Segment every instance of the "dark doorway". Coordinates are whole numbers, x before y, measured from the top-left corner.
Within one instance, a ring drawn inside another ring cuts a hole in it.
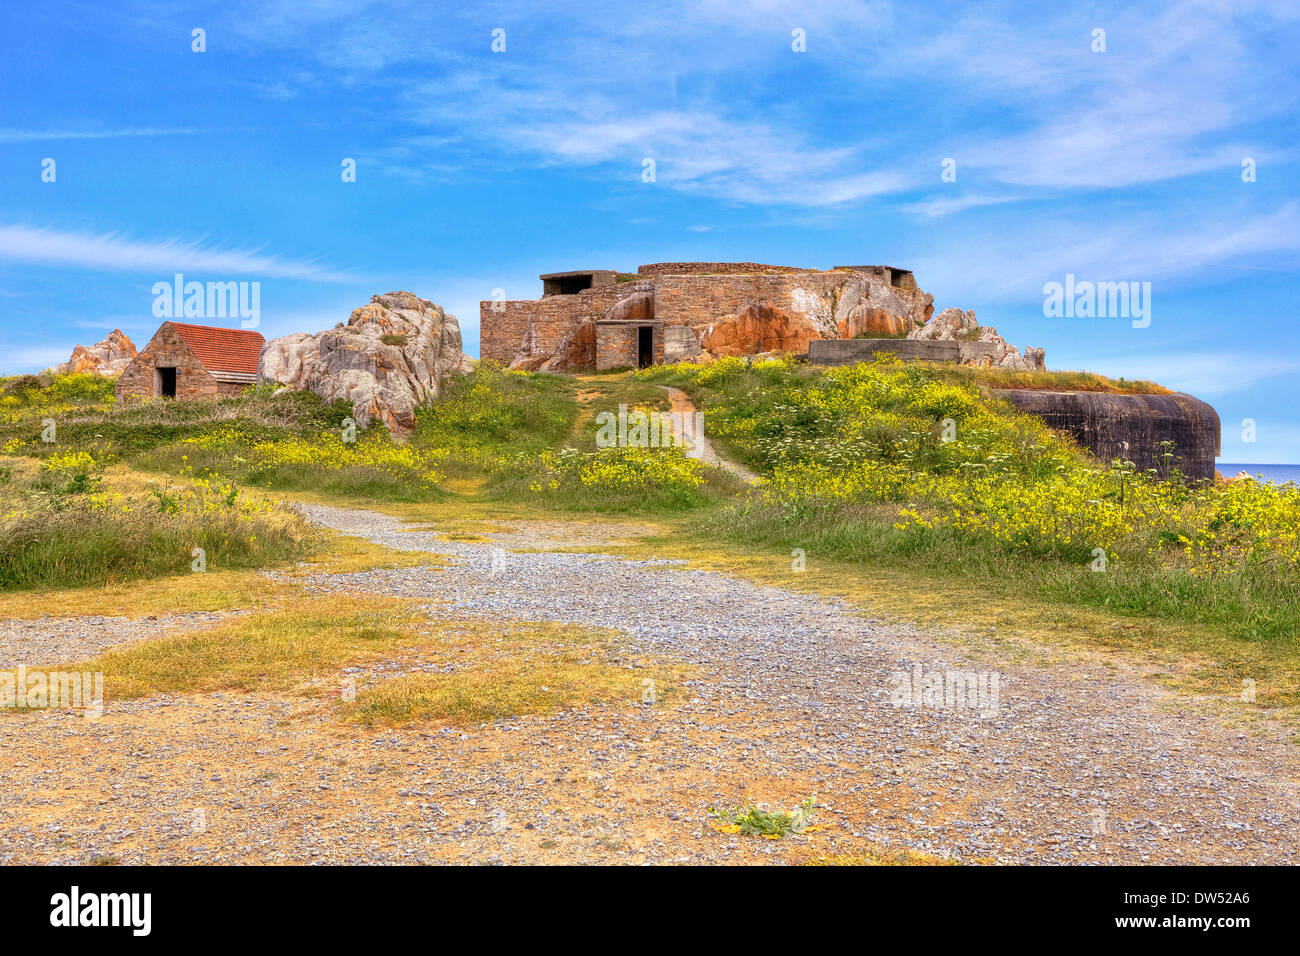
[[[654,364],[653,326],[639,326],[638,331],[638,366],[643,368]]]
[[[572,295],[593,287],[593,277],[590,273],[577,275],[561,276],[543,280],[544,295]]]
[[[176,368],[172,367],[158,367],[159,379],[159,395],[166,397],[176,397]]]

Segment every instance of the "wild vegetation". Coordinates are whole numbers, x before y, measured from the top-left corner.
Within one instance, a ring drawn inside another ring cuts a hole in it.
[[[257,387],[240,396],[209,400],[161,400],[112,405],[112,383],[93,375],[46,376],[46,386],[20,390],[23,398],[0,424],[0,451],[38,458],[61,454],[69,449],[91,449],[100,463],[121,462],[142,470],[274,490],[295,490],[381,500],[411,501],[436,499],[441,473],[439,459],[393,442],[382,425],[344,434],[352,408],[347,402],[326,403],[312,393]],[[53,441],[43,440],[46,421],[54,422]]]
[[[1300,621],[1300,489],[1244,482],[1226,486],[1188,485],[1173,467],[1140,474],[1130,462],[1097,462],[1035,420],[983,396],[975,384],[924,367],[890,360],[816,371],[784,360],[753,363],[728,359],[706,366],[682,365],[646,370],[640,378],[680,386],[699,401],[714,439],[769,479],[761,488],[728,507],[710,526],[716,534],[859,562],[898,562],[927,570],[1018,583],[1065,601],[1212,623],[1244,638],[1290,639]]]
[[[973,383],[989,388],[1006,388],[1101,392],[1119,394],[1172,394],[1168,388],[1146,380],[1114,379],[1087,371],[1057,370],[1021,371],[1010,369],[980,366],[942,365],[933,367],[931,373],[938,379]]]
[[[533,458],[565,442],[573,430],[576,413],[575,388],[570,377],[509,371],[492,362],[479,362],[472,373],[446,382],[438,401],[420,411],[412,443],[439,458],[450,476],[462,478],[479,478],[499,472],[517,460]]]
[[[710,814],[719,822],[714,827],[721,832],[729,834],[757,836],[768,839],[778,839],[796,833],[814,832],[822,827],[810,821],[816,805],[815,798],[809,797],[790,811],[770,811],[750,799],[743,806],[729,810],[709,809]]]
[[[161,401],[116,407],[105,381],[91,376],[21,377],[0,382],[0,450],[20,461],[47,462],[34,476],[8,465],[5,587],[156,573],[179,562],[171,541],[147,558],[76,533],[78,509],[104,508],[99,474],[114,463],[195,483],[177,512],[149,493],[132,507],[155,523],[191,521],[175,540],[196,538],[196,522],[206,522],[213,555],[228,563],[274,561],[302,551],[306,537],[286,523],[282,542],[265,528],[241,557],[221,520],[253,521],[251,490],[306,491],[346,501],[437,502],[464,495],[508,507],[637,515],[667,519],[690,513],[693,536],[749,548],[795,551],[850,565],[890,567],[1124,616],[1198,622],[1249,642],[1291,640],[1300,621],[1300,491],[1246,481],[1219,486],[1187,484],[1172,466],[1141,474],[1129,462],[1098,462],[1044,426],[990,397],[986,387],[1006,384],[1149,391],[1160,387],[1079,373],[1009,373],[883,361],[823,370],[788,361],[723,361],[573,377],[509,371],[483,361],[472,374],[448,381],[439,399],[421,411],[410,443],[398,444],[379,425],[344,441],[345,402],[328,405],[311,394],[254,389],[238,398],[204,402]],[[714,446],[766,479],[754,488],[675,449],[596,448],[596,415],[624,403],[632,410],[664,410],[664,384],[684,389],[704,412]],[[56,419],[58,441],[40,440],[45,418]],[[34,541],[36,526],[69,529]],[[132,519],[131,534],[146,535],[147,523]]]
[[[677,449],[597,448],[594,416],[597,411],[612,411],[621,400],[635,409],[656,410],[667,404],[662,390],[646,386],[616,389],[617,395],[595,384],[579,390],[571,377],[504,370],[491,362],[480,362],[474,372],[450,384],[443,396],[422,412],[414,443],[438,458],[451,476],[482,478],[487,494],[498,500],[526,500],[555,509],[604,512],[679,512],[721,500],[721,495],[735,484]]]
[[[234,485],[195,480],[178,485],[129,477],[106,477],[95,449],[47,456],[39,464],[19,462],[0,465],[0,591],[96,585],[190,571],[196,559],[212,569],[256,568],[309,554],[319,545],[320,536],[297,515],[281,504],[247,496]]]

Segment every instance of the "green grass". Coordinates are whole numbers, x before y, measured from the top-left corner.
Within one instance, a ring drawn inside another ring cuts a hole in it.
[[[485,483],[485,493],[496,501],[525,502],[565,511],[606,514],[669,515],[698,510],[730,499],[744,484],[724,470],[704,466],[677,449],[601,448],[597,446],[598,416],[605,412],[616,416],[621,404],[630,411],[667,411],[671,405],[663,388],[627,375],[585,374],[577,380],[577,406],[559,450],[546,449],[501,460]]]
[[[53,407],[102,407],[113,402],[116,379],[88,373],[21,375],[0,378],[0,415],[14,416],[23,412],[40,411]]]
[[[1047,431],[1040,422],[980,396],[973,383],[978,373],[888,361],[876,365],[828,371],[783,363],[663,367],[639,373],[638,379],[683,387],[704,410],[716,445],[771,479],[768,486],[701,522],[701,531],[718,538],[868,565],[887,564],[925,574],[952,574],[991,585],[1007,582],[1052,601],[1115,613],[1187,621],[1222,629],[1238,641],[1271,641],[1293,646],[1300,627],[1300,573],[1294,541],[1300,522],[1300,492],[1264,486],[1190,487],[1104,464]],[[1109,559],[1104,573],[1092,572],[1088,556],[1100,545]],[[938,434],[942,420],[956,421],[959,439],[945,443]]]
[[[45,389],[28,393],[28,402],[7,411],[0,405],[0,448],[8,445],[10,452],[37,457],[83,449],[93,444],[122,460],[221,428],[233,428],[267,440],[310,434],[325,430],[340,430],[343,420],[352,414],[351,406],[343,401],[327,403],[313,393],[253,387],[237,397],[185,400],[161,399],[115,404],[97,400],[67,402],[58,397],[69,389],[64,380],[94,378],[98,376],[59,376]],[[42,442],[42,418],[53,417],[56,427],[56,442]]]
[[[0,411],[0,449],[38,459],[91,450],[101,462],[121,461],[141,470],[227,481],[269,491],[308,491],[332,496],[394,501],[438,500],[437,462],[428,458],[408,463],[395,448],[382,424],[374,423],[351,443],[340,442],[343,424],[354,412],[347,401],[326,402],[313,393],[259,386],[232,397],[195,400],[157,400],[111,404],[111,381],[79,374],[24,382],[22,403]],[[40,436],[46,419],[54,419],[56,441],[46,443]],[[211,442],[218,435],[238,436],[230,441]]]
[[[29,464],[0,482],[0,591],[81,587],[178,574],[194,568],[201,548],[203,567],[216,571],[270,566],[310,554],[320,546],[322,535],[287,507],[243,499],[237,490],[190,485],[174,487],[149,486],[136,477],[105,481],[92,464],[82,461],[66,467],[33,469]]]
[[[446,381],[438,400],[419,411],[413,445],[443,453],[448,474],[455,478],[482,477],[512,459],[533,457],[560,444],[571,434],[577,412],[576,389],[573,378],[551,374],[514,372],[482,360],[472,373]]]
[[[1122,394],[1171,394],[1169,389],[1147,380],[1114,379],[1086,371],[1021,371],[991,367],[942,364],[934,366],[933,374],[940,379],[969,382],[991,388],[1012,388],[1075,391],[1092,391]]]

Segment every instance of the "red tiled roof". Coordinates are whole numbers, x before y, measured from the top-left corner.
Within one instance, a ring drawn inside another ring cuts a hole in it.
[[[173,326],[180,337],[209,371],[221,371],[257,375],[260,353],[266,341],[260,333],[248,330],[212,327],[172,322]]]

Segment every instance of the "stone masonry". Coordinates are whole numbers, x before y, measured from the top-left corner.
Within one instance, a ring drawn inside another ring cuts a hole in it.
[[[933,297],[918,289],[910,271],[884,266],[852,266],[822,271],[752,263],[655,263],[641,266],[635,276],[608,269],[546,274],[542,299],[481,302],[481,357],[515,368],[556,371],[586,367],[612,368],[652,361],[711,361],[724,356],[742,356],[778,351],[806,351],[809,341],[875,335],[902,337],[924,325],[933,312]],[[648,355],[639,346],[641,332],[608,323],[629,322],[653,335],[653,348]]]

